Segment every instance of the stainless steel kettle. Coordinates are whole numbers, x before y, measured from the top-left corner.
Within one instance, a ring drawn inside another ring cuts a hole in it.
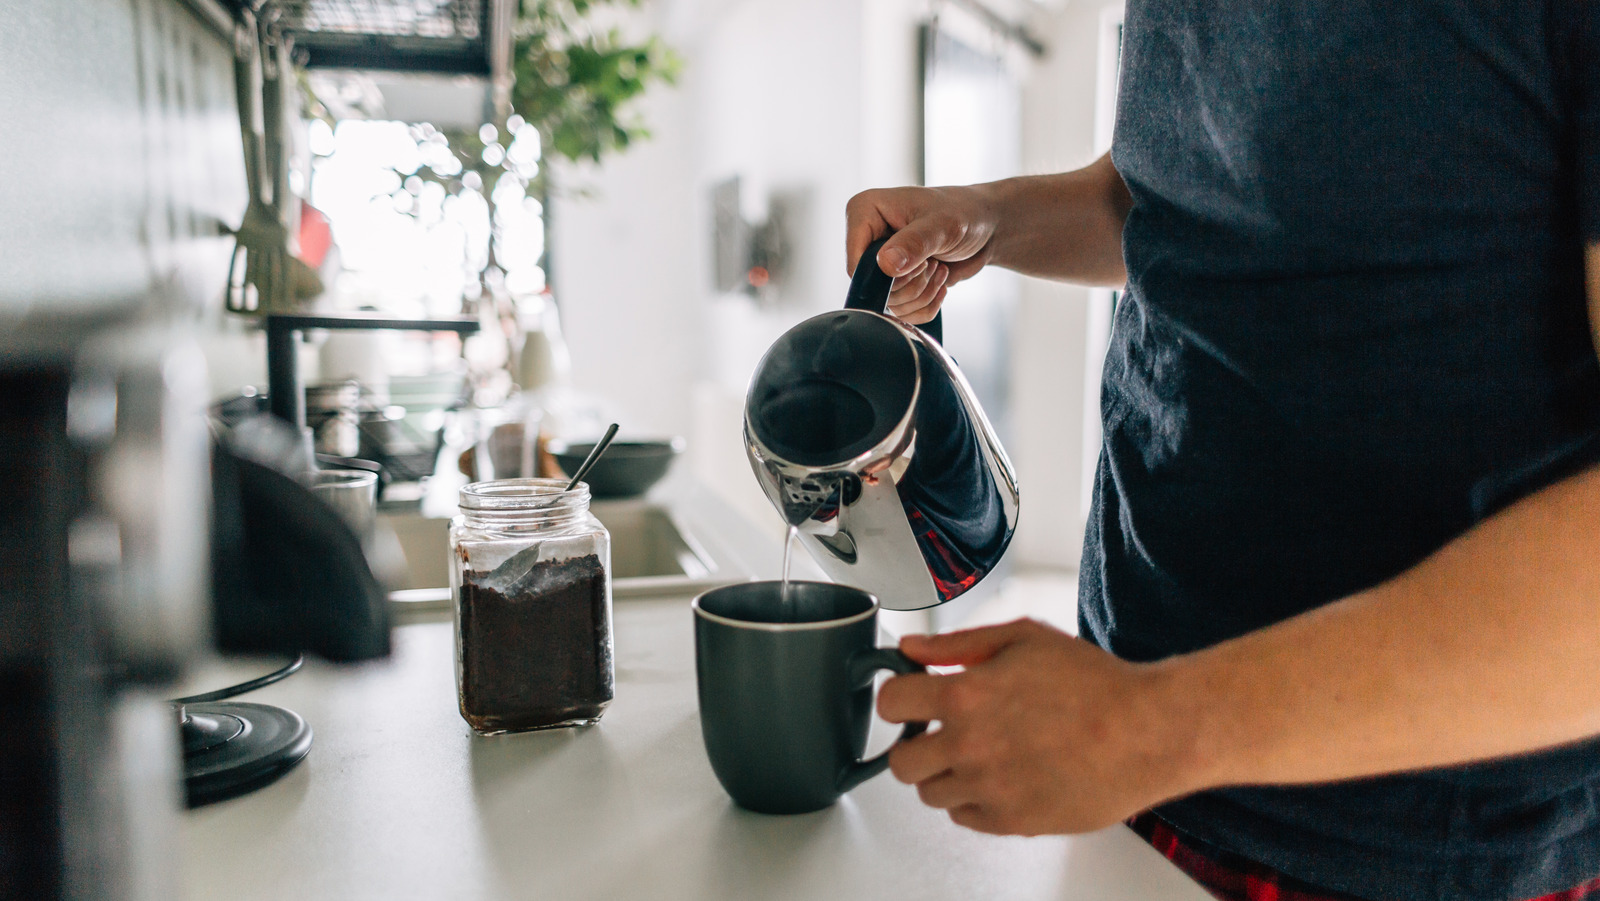
[[[744,433],[747,455],[765,493],[831,579],[875,593],[885,609],[912,610],[933,606],[960,596],[996,567],[1015,530],[1020,496],[1013,468],[969,384],[941,345],[939,318],[919,329],[884,314],[892,281],[875,263],[882,239],[869,247],[859,262],[843,310],[812,317],[782,335],[760,361],[745,400]]]

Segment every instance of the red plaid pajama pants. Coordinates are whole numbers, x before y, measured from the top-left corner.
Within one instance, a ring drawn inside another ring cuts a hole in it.
[[[1129,820],[1129,827],[1213,895],[1224,901],[1364,901],[1353,896],[1317,888],[1238,855],[1206,846],[1194,839],[1179,834],[1152,813],[1145,812]],[[1573,888],[1544,896],[1530,901],[1600,901],[1600,877]]]

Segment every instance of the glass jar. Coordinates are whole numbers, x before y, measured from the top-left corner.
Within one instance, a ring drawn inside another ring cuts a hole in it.
[[[512,479],[469,484],[460,491],[460,515],[453,519],[450,530],[451,586],[455,609],[456,657],[460,711],[473,730],[490,734],[596,723],[614,695],[613,635],[611,618],[610,535],[589,510],[590,491],[584,483],[567,492],[564,479]]]

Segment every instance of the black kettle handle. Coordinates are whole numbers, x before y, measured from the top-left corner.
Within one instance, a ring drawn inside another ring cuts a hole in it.
[[[888,240],[886,236],[871,243],[858,261],[846,299],[845,309],[858,309],[881,313],[887,313],[888,299],[893,280],[877,264],[877,254]],[[932,320],[918,327],[928,336],[942,344],[942,312]]]

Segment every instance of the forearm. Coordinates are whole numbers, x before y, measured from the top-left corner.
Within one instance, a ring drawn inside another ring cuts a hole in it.
[[[1069,173],[1013,178],[978,186],[996,212],[993,263],[1031,276],[1091,285],[1120,286],[1127,280],[1122,253],[1122,230],[1132,201],[1108,154],[1087,167]]]
[[[1164,661],[1149,669],[1166,714],[1180,731],[1173,744],[1180,771],[1173,787],[1183,793],[1226,784],[1319,782],[1460,763],[1532,751],[1600,733],[1600,468],[1554,484],[1490,518],[1405,573],[1367,591],[1201,652]]]

